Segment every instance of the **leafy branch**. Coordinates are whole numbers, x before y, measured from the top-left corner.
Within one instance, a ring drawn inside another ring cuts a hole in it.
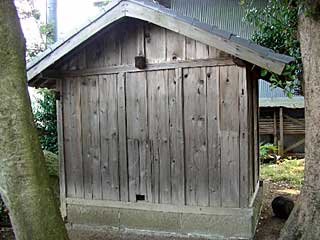
[[[288,55],[294,57],[295,61],[291,64],[287,65],[282,76],[269,72],[263,68],[261,71],[261,77],[271,82],[273,87],[279,87],[283,88],[286,94],[290,97],[295,94],[302,94],[302,63],[300,47],[300,43],[298,37],[298,17],[299,7],[295,1],[283,0],[284,1],[273,0],[269,0],[265,7],[259,9],[253,6],[253,1],[248,1],[242,0],[241,3],[244,8],[246,13],[244,19],[247,22],[254,26],[256,30],[254,32],[251,38],[251,40],[261,45],[269,48],[279,53]]]

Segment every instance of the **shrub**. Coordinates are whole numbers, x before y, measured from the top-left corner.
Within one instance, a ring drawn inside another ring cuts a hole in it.
[[[57,136],[57,128],[56,109],[56,105],[55,94],[52,90],[46,89],[41,89],[37,91],[37,94],[33,103],[33,112],[36,125],[39,132],[40,138],[40,142],[43,150],[46,150],[54,153],[58,153]]]
[[[264,162],[267,160],[276,160],[276,154],[278,150],[277,146],[273,145],[274,144],[266,143],[267,144],[262,143],[259,148],[260,160]]]
[[[246,10],[245,20],[256,28],[251,38],[255,42],[263,46],[270,48],[279,53],[285,54],[294,57],[295,61],[291,64],[286,66],[285,70],[282,76],[272,73],[262,69],[261,74],[262,78],[271,81],[272,85],[283,88],[288,95],[289,96],[302,92],[302,63],[299,39],[298,38],[298,13],[299,9],[295,1],[291,1],[287,0],[283,1],[273,0],[269,0],[264,8],[255,8],[252,0],[241,0],[241,3],[245,6]]]

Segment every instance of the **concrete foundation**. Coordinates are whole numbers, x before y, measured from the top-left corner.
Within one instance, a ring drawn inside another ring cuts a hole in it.
[[[255,231],[261,208],[262,198],[262,188],[260,186],[251,202],[251,207],[243,209],[188,207],[187,206],[179,207],[168,205],[156,205],[145,203],[127,203],[98,201],[70,200],[67,199],[67,216],[71,237],[80,232],[84,232],[93,234],[93,238],[87,236],[86,239],[189,239],[252,239]]]

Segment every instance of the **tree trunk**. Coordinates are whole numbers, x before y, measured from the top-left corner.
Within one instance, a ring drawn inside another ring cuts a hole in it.
[[[308,12],[308,9],[305,15],[302,15],[299,20],[299,31],[304,72],[305,94],[305,107],[306,135],[305,178],[298,204],[297,204],[286,223],[284,229],[282,230],[280,239],[285,240],[306,239],[311,240],[320,238],[320,19],[316,16],[320,12]],[[320,5],[320,0],[311,2],[310,7],[313,3],[315,7]],[[312,8],[311,6],[311,10],[319,11],[318,7]]]
[[[54,196],[49,184],[49,180],[36,130],[33,121],[30,100],[27,90],[25,62],[25,44],[19,21],[13,1],[14,0],[0,0],[0,114],[0,193],[5,203],[9,210],[9,215],[14,231],[17,240],[64,240],[68,239],[66,230],[58,208],[55,204]]]

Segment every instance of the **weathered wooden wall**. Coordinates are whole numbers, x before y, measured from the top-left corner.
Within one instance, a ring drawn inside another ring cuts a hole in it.
[[[153,203],[223,207],[247,207],[254,190],[258,172],[255,154],[255,148],[257,122],[254,86],[247,81],[247,69],[234,65],[229,56],[213,48],[167,30],[149,24],[136,21],[129,21],[117,25],[105,32],[73,54],[58,66],[63,74],[62,88],[64,147],[66,195],[70,198],[99,199],[134,202],[138,199],[144,197],[146,201]],[[136,55],[145,55],[149,64],[146,71],[138,70],[132,67]]]
[[[99,34],[68,56],[61,61],[56,66],[57,69],[71,71],[89,69],[91,69],[90,73],[100,70],[123,65],[134,65],[134,56],[146,56],[148,64],[163,63],[172,63],[184,60],[206,59],[210,58],[227,59],[231,59],[231,56],[214,48],[173,32],[157,26],[133,19],[127,21],[122,21],[110,27]],[[86,70],[81,73],[84,74]]]

